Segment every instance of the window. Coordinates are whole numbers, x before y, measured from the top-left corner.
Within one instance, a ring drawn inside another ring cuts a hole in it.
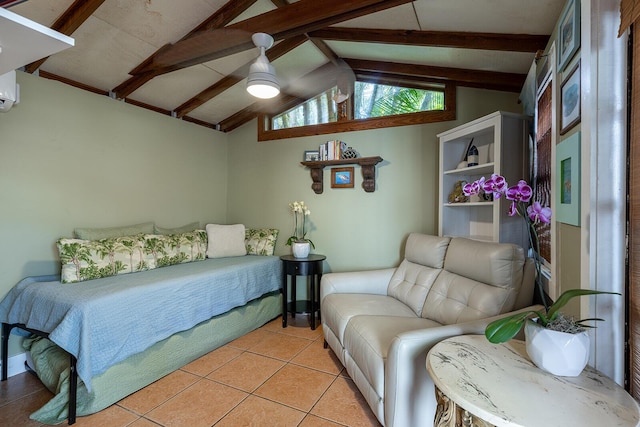
[[[354,101],[355,105],[354,112],[355,119],[364,119],[374,117],[379,117],[436,110],[444,110],[444,85],[440,85],[440,90],[430,90],[410,88],[380,84],[365,82],[355,82]]]
[[[337,104],[332,100],[338,89],[335,87],[327,91],[272,118],[272,130],[281,129],[320,124],[333,122],[337,121]]]
[[[455,120],[455,110],[456,86],[452,83],[416,82],[413,88],[411,83],[399,85],[388,81],[356,81],[353,87],[353,95],[339,105],[333,100],[338,90],[334,87],[306,101],[293,105],[282,105],[287,110],[273,115],[259,114],[258,139],[260,141],[343,132]]]

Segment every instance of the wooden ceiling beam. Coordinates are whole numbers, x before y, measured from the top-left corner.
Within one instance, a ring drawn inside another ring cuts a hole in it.
[[[155,72],[162,74],[173,71],[174,67],[183,68],[212,60],[254,47],[250,37],[257,32],[265,32],[270,34],[277,40],[291,37],[322,28],[343,21],[410,2],[412,0],[352,0],[348,2],[341,0],[325,0],[320,8],[315,0],[301,0],[299,1],[228,26],[221,30],[201,32],[171,45],[152,57],[150,62],[136,68],[129,73],[134,75]]]
[[[303,102],[305,100],[292,95],[281,95],[270,100],[262,100],[254,103],[223,120],[219,124],[219,130],[225,132],[229,132],[256,118],[259,114],[267,112],[274,112],[279,111],[297,103]]]
[[[55,74],[40,70],[38,76],[43,78],[56,81],[93,93],[108,96],[109,92],[101,89],[66,78]]]
[[[105,0],[75,0],[73,4],[67,8],[63,14],[57,19],[51,27],[52,29],[69,36],[83,23],[90,17]],[[48,56],[25,66],[25,71],[29,73],[35,72],[48,58]]]
[[[372,76],[376,73],[383,73],[394,74],[404,76],[415,76],[445,80],[455,82],[461,85],[473,85],[473,87],[486,87],[500,85],[505,88],[512,88],[508,91],[520,91],[524,83],[526,74],[509,73],[467,69],[431,66],[416,64],[398,63],[344,58],[345,62],[353,69],[356,74],[360,72],[369,72]]]
[[[191,37],[201,32],[213,30],[224,27],[239,16],[256,2],[258,0],[229,0],[229,1],[208,18],[182,38],[181,40]]]
[[[175,109],[176,117],[182,117],[210,100],[221,93],[243,80],[248,74],[252,61],[246,64],[234,71],[211,86],[205,89]],[[282,41],[266,52],[269,61],[273,61],[294,49],[306,41],[306,37],[302,36],[297,36],[292,38]]]
[[[409,76],[390,73],[375,72],[358,70],[356,77],[358,81],[363,82],[378,83],[402,87],[414,88],[427,90],[436,88],[440,85],[452,84],[456,86],[470,87],[518,93],[521,91],[521,87],[516,87],[512,84],[507,84],[500,82],[485,81],[481,83],[477,82],[466,82],[447,79],[428,77]]]
[[[203,22],[180,39],[185,40],[199,33],[222,28],[242,13],[258,0],[230,0]],[[135,75],[125,81],[112,90],[118,98],[125,98],[146,83],[162,73],[154,71]],[[172,44],[167,44],[146,59],[140,64],[136,68],[144,67],[153,62],[153,58],[169,48]],[[166,72],[176,71],[181,68],[168,68]]]
[[[548,35],[509,34],[464,32],[447,32],[403,30],[369,29],[334,27],[309,32],[310,37],[326,40],[407,45],[490,50],[520,52],[534,52],[545,48],[549,39]]]

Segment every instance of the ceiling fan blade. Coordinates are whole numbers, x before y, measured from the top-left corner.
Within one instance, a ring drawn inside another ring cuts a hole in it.
[[[283,93],[302,99],[308,99],[317,95],[331,88],[336,86],[339,78],[343,72],[332,63],[328,62],[303,76],[290,81],[283,81],[281,89]]]

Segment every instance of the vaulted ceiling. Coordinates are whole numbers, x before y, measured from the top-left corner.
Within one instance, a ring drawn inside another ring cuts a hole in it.
[[[451,81],[459,85],[515,92],[519,92],[537,50],[544,49],[566,0],[298,0],[27,0],[23,1],[0,1],[13,12],[75,38],[74,47],[27,65],[23,70],[178,118],[225,131],[230,131],[254,118],[260,111],[268,111],[334,85],[336,77],[345,70],[359,76],[380,76],[392,81],[417,80]],[[281,95],[273,100],[258,100],[247,93],[245,87],[249,66],[260,53],[250,40],[255,31],[272,34],[277,43],[267,53],[283,86]]]

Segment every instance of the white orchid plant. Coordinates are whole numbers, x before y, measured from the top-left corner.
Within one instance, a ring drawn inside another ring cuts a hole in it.
[[[509,187],[504,177],[493,173],[490,179],[483,178],[463,186],[463,191],[466,196],[477,195],[484,193],[493,195],[494,199],[499,199],[503,196],[512,202],[508,211],[509,216],[520,215],[527,225],[530,245],[535,250],[534,259],[536,270],[536,285],[540,298],[544,305],[544,311],[538,310],[526,311],[491,322],[485,330],[485,335],[491,343],[500,343],[508,341],[518,333],[529,318],[536,317],[539,324],[546,328],[573,333],[589,326],[583,322],[604,319],[585,319],[573,321],[565,318],[559,310],[572,298],[584,295],[603,294],[616,294],[611,292],[605,292],[587,289],[571,289],[564,292],[553,304],[549,305],[543,288],[539,255],[539,240],[535,226],[539,222],[547,223],[551,222],[552,210],[548,207],[543,207],[537,200],[530,204],[533,194],[533,189],[524,180],[520,180],[517,185]]]
[[[306,238],[307,231],[306,225],[306,221],[311,212],[304,202],[305,201],[295,201],[289,204],[289,209],[293,212],[294,218],[294,234],[288,238],[286,245],[290,246],[294,243],[307,242],[315,249],[315,245],[311,240]]]

